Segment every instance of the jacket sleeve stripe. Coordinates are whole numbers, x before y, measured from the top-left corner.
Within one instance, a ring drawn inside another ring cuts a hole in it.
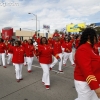
[[[97,81],[96,77],[93,75],[89,75],[86,79],[86,80],[89,85],[91,81]]]
[[[90,84],[91,82],[92,81],[98,81],[96,79],[92,79],[88,82],[86,83]]]

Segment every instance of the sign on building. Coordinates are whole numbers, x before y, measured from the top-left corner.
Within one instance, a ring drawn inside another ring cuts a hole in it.
[[[81,31],[80,28],[86,28],[86,27],[85,23],[81,23],[77,24],[68,24],[66,27],[67,32],[80,32]]]

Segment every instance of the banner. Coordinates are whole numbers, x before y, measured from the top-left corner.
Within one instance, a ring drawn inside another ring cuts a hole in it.
[[[86,28],[86,27],[85,23],[80,23],[78,24],[70,24],[66,26],[67,33],[68,32],[80,32],[81,31],[80,28]]]
[[[48,25],[43,25],[43,29],[45,29],[49,30],[50,28],[50,26]]]

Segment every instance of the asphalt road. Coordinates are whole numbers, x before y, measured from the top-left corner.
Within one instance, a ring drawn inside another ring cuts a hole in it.
[[[41,80],[42,76],[42,70],[36,58],[35,58],[33,62],[32,71],[32,73],[28,73],[27,70],[27,66],[23,66],[23,73],[22,71],[23,76],[23,80],[18,83],[16,81],[15,75],[15,71],[14,66],[10,65],[6,67],[8,68],[3,68],[3,66],[0,66],[0,100],[74,100],[77,96],[77,94],[74,87],[74,82],[73,75],[74,67],[70,65],[72,64],[70,62],[68,59],[67,65],[64,67],[63,65],[63,69],[64,73],[58,73],[58,65],[57,63],[51,72],[50,70],[50,83],[51,81],[50,89],[48,90],[46,90],[44,85],[43,85]],[[73,52],[74,54],[74,51]]]

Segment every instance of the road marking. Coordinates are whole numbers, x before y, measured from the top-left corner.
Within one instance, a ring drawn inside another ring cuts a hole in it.
[[[35,65],[31,65],[38,68],[42,68],[40,67]]]

